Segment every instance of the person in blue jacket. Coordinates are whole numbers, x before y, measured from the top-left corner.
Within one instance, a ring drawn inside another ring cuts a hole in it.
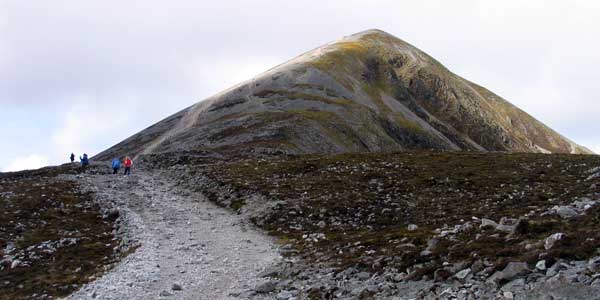
[[[85,166],[89,165],[89,162],[88,155],[84,153],[83,156],[84,157],[80,157],[81,165],[85,167]]]
[[[112,161],[113,174],[117,174],[120,168],[121,164],[121,162],[119,158],[114,158]]]

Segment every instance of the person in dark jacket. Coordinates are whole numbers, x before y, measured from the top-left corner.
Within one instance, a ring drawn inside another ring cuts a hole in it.
[[[73,163],[75,161],[75,157],[74,153],[71,153],[70,158],[71,163]]]
[[[88,155],[84,153],[83,156],[84,157],[80,157],[81,165],[85,167],[85,166],[89,165],[89,162]]]
[[[117,174],[121,166],[121,162],[119,158],[114,158],[112,161],[113,174]]]
[[[131,173],[131,168],[133,163],[130,157],[126,156],[124,160],[124,166],[125,168],[124,175],[130,175]]]

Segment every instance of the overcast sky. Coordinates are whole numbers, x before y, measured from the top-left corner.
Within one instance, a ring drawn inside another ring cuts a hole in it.
[[[0,170],[15,170],[65,162],[70,152],[95,154],[175,112],[302,53],[328,42],[370,28],[382,29],[424,50],[459,75],[484,86],[515,104],[554,129],[578,143],[600,152],[600,2],[594,1],[462,1],[337,0],[301,1],[42,1],[0,0]]]

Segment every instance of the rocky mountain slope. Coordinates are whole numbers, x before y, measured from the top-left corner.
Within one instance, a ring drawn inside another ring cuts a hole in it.
[[[342,39],[310,51],[259,76],[192,106],[169,117],[99,154],[96,159],[107,159],[116,155],[134,155],[181,150],[210,150],[222,152],[302,153],[376,152],[420,149],[560,153],[589,153],[589,150],[575,144],[495,94],[452,73],[430,56],[400,39],[379,30],[369,30]]]
[[[279,238],[286,261],[269,272],[277,299],[591,299],[600,299],[600,156],[555,154],[447,152],[414,151],[412,152],[285,156],[239,159],[223,158],[207,153],[182,152],[144,156],[141,162],[163,172],[178,186],[203,193],[212,201],[251,218],[258,227]]]

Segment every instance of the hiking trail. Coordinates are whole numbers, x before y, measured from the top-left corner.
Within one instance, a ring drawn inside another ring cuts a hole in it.
[[[280,256],[272,238],[256,230],[241,217],[216,206],[201,195],[177,188],[171,180],[157,172],[136,168],[131,176],[115,175],[78,175],[76,179],[81,183],[84,189],[93,191],[100,201],[111,201],[120,211],[125,238],[131,237],[140,243],[140,247],[117,264],[113,269],[86,285],[66,299],[203,299],[209,300],[230,299],[247,299],[255,286],[265,281],[256,275],[279,261]],[[252,299],[272,299],[267,295],[257,295]]]

